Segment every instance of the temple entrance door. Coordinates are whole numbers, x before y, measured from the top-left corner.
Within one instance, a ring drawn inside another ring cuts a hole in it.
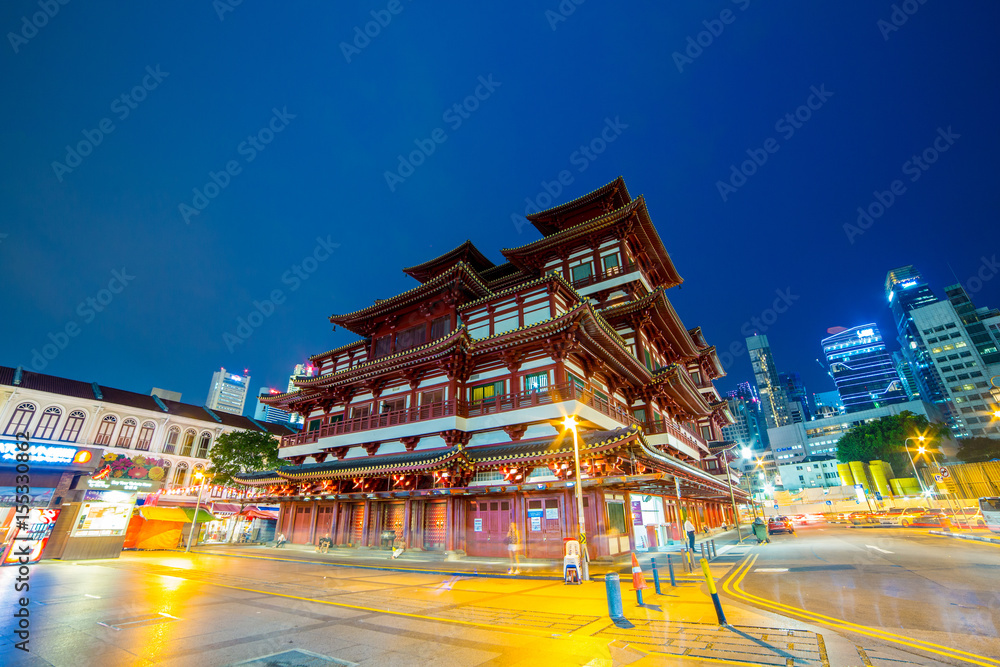
[[[309,538],[312,516],[312,507],[306,506],[296,506],[293,514],[291,534],[288,539],[291,543],[304,544],[308,542]]]
[[[348,541],[354,546],[358,546],[361,544],[364,515],[364,503],[355,503],[351,508],[349,539]]]
[[[330,537],[331,533],[334,507],[328,505],[327,507],[317,507],[317,520],[315,540],[317,544],[320,537]]]
[[[439,551],[444,550],[445,544],[446,503],[443,501],[425,502],[424,527],[424,539],[423,548],[426,550],[432,550]]]
[[[492,500],[483,499],[471,501],[468,507],[466,532],[467,552],[471,556],[502,558],[507,558],[507,546],[505,539],[510,523],[514,521],[512,505],[508,499],[501,500],[497,499]]]
[[[564,551],[562,523],[564,519],[562,498],[558,496],[551,497],[531,497],[527,502],[526,534],[525,539],[526,548],[525,557],[529,558],[562,559]]]

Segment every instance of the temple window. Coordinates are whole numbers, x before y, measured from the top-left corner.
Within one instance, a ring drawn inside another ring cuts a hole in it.
[[[398,353],[423,344],[426,339],[426,324],[421,324],[399,331],[396,335],[395,353]]]
[[[373,358],[377,358],[388,355],[391,349],[391,336],[385,336],[379,337],[374,340],[373,351]]]
[[[496,382],[480,385],[470,388],[470,401],[477,402],[489,399],[502,394],[504,387],[504,381]]]
[[[528,392],[538,392],[547,389],[548,385],[548,372],[541,372],[524,376],[524,389]]]
[[[432,341],[443,337],[449,334],[451,330],[451,315],[446,315],[434,319],[431,323],[431,332],[430,337]]]
[[[382,402],[382,413],[397,412],[405,410],[406,406],[406,401],[405,397],[399,397],[394,399],[387,399]]]
[[[619,271],[620,268],[619,257],[617,253],[605,256],[602,259],[604,267],[604,272],[606,276],[616,275]]]
[[[591,262],[586,262],[571,268],[572,282],[574,283],[588,279],[593,275],[593,266]]]

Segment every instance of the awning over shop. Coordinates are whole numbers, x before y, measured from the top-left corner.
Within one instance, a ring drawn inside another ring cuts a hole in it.
[[[251,519],[278,520],[278,512],[262,510],[252,506],[244,509],[239,515]]]
[[[212,513],[218,517],[224,517],[239,513],[241,509],[240,504],[217,502],[212,505]]]
[[[175,522],[190,523],[196,511],[192,508],[149,507],[144,506],[138,509],[142,517],[148,520],[154,520]],[[215,520],[215,516],[203,509],[199,509],[198,514],[198,522],[203,523]]]

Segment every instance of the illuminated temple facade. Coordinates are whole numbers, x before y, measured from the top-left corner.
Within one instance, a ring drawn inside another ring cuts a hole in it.
[[[686,329],[666,293],[683,282],[651,221],[643,197],[632,199],[621,178],[581,198],[528,217],[543,238],[502,252],[505,262],[496,265],[468,242],[436,258],[403,270],[419,285],[353,313],[330,316],[330,322],[360,336],[356,342],[310,357],[320,374],[297,382],[295,391],[260,399],[270,405],[306,416],[305,431],[283,438],[279,455],[289,464],[276,470],[245,475],[240,481],[262,489],[282,506],[279,528],[294,543],[314,543],[326,535],[339,545],[378,547],[393,541],[410,549],[462,551],[471,556],[505,556],[505,535],[512,521],[519,527],[527,558],[561,558],[564,538],[577,536],[573,438],[561,424],[567,414],[578,419],[585,521],[591,558],[612,557],[642,545],[651,548],[678,537],[684,511],[703,529],[733,523],[730,483],[709,443],[720,441],[731,416],[712,382],[723,374],[719,359],[698,328]]]

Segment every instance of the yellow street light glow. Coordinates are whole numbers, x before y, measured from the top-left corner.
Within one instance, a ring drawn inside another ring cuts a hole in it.
[[[920,435],[918,438],[919,441],[922,442],[925,440],[925,436],[924,435]]]
[[[918,447],[918,453],[922,454],[926,451],[924,447],[923,446],[919,446],[921,447]]]
[[[563,421],[564,427],[568,429],[575,430],[577,425],[575,418],[571,415],[566,417]]]

